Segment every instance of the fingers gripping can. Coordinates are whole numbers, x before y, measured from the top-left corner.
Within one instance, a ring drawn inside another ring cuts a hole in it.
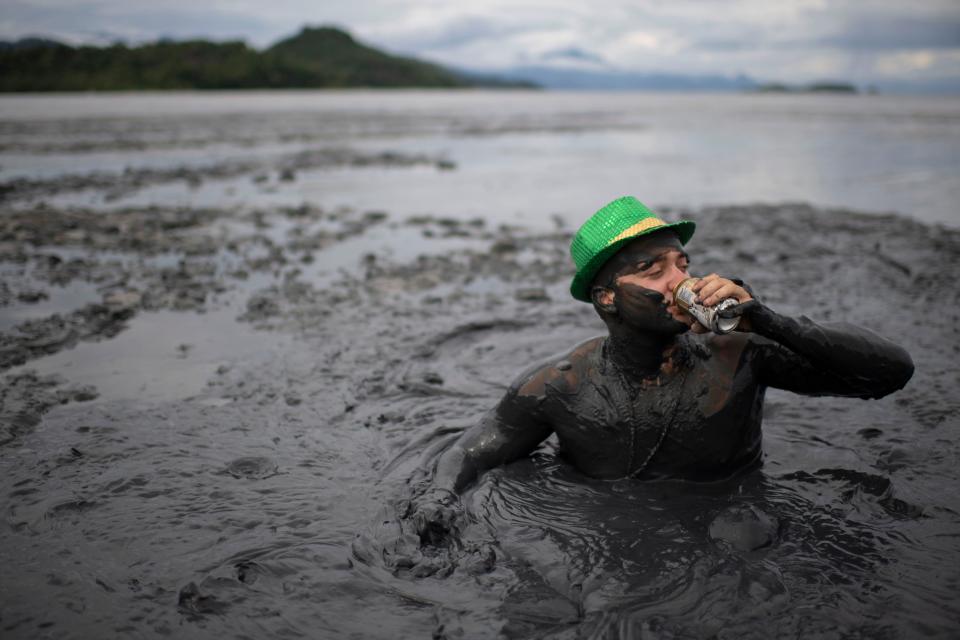
[[[708,307],[696,302],[696,294],[692,288],[699,278],[688,278],[677,284],[673,293],[674,299],[679,307],[691,315],[701,324],[717,334],[724,334],[733,331],[739,323],[740,317],[728,318],[720,317],[719,312],[725,309],[738,304],[737,299],[729,298],[723,300],[715,306]]]

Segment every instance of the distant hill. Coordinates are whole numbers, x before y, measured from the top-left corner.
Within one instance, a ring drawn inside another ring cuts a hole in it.
[[[49,39],[34,37],[28,37],[12,42],[0,41],[0,51],[8,50],[27,49],[62,46],[62,43]]]
[[[752,90],[762,93],[830,93],[853,94],[859,93],[858,89],[850,83],[837,81],[825,81],[803,85],[789,85],[782,83],[765,83],[757,86]]]
[[[411,58],[396,57],[358,43],[346,32],[330,27],[305,28],[297,35],[277,43],[264,52],[263,57],[276,69],[282,69],[287,80],[293,80],[296,86],[313,87],[459,87],[471,86],[467,80],[440,66],[415,60]]]
[[[545,66],[527,66],[498,71],[498,75],[504,78],[516,80],[522,78],[549,89],[588,90],[637,90],[660,91],[741,91],[754,89],[757,85],[756,81],[745,75],[728,76],[722,75],[690,75],[663,73],[643,73],[604,69],[591,69]]]
[[[12,42],[0,42],[0,92],[177,89],[314,88],[375,87],[534,87],[530,82],[461,74],[437,65],[410,58],[394,56],[356,42],[349,33],[331,27],[307,28],[294,36],[276,43],[264,52],[252,49],[243,42],[161,41],[134,47],[118,44],[107,47],[80,46],[74,47],[48,39],[32,38]]]

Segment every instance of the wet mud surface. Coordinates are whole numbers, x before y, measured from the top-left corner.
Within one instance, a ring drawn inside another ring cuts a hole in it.
[[[223,161],[204,165],[157,168],[128,168],[118,173],[100,171],[61,175],[45,179],[15,178],[0,182],[0,203],[19,200],[44,198],[66,193],[89,190],[103,191],[105,202],[114,201],[148,186],[176,182],[195,188],[207,180],[222,180],[250,174],[255,183],[265,183],[274,175],[279,181],[288,182],[295,180],[298,171],[347,167],[407,167],[419,165],[434,166],[443,170],[455,170],[455,164],[446,159],[387,151],[376,153],[365,153],[350,149],[319,147],[281,156],[270,161]]]
[[[453,546],[421,549],[404,519],[410,495],[438,453],[493,405],[520,370],[605,329],[590,307],[568,297],[570,229],[558,220],[552,232],[496,225],[442,211],[402,219],[388,212],[306,206],[233,210],[174,208],[64,209],[36,204],[0,214],[0,456],[3,527],[0,629],[4,637],[156,636],[529,638],[820,637],[949,637],[956,630],[960,517],[956,463],[960,233],[897,217],[785,204],[661,211],[666,217],[695,219],[700,226],[690,249],[693,273],[716,272],[746,280],[767,305],[782,313],[853,322],[895,339],[912,353],[917,372],[905,390],[879,401],[806,398],[775,391],[766,396],[763,467],[723,483],[600,481],[583,477],[559,458],[549,439],[531,458],[488,473],[463,498],[469,524]],[[93,372],[97,353],[114,364]]]

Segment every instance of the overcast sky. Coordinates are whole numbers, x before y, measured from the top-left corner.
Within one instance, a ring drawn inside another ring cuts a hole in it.
[[[259,48],[298,31],[302,25],[332,24],[346,29],[362,41],[381,48],[461,67],[493,70],[529,64],[571,65],[599,69],[693,73],[748,74],[757,79],[807,80],[838,79],[863,82],[960,78],[960,0],[483,0],[456,2],[449,0],[201,0],[0,0],[0,39],[14,39],[29,35],[44,35],[74,42],[107,42],[118,39],[133,43],[165,37],[180,38],[242,39]]]

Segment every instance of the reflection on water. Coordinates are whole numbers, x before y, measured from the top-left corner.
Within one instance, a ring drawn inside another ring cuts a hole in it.
[[[149,167],[193,167],[255,161],[270,162],[275,156],[310,148],[346,147],[441,155],[457,169],[425,172],[412,185],[406,173],[377,167],[349,172],[302,171],[293,182],[269,184],[230,180],[208,180],[127,196],[106,205],[213,202],[220,206],[313,202],[381,209],[404,215],[441,212],[445,202],[457,202],[448,214],[544,226],[555,213],[572,223],[609,197],[596,194],[637,194],[650,203],[693,206],[716,203],[801,201],[878,211],[894,211],[926,221],[960,224],[953,204],[960,195],[960,101],[941,97],[724,95],[531,92],[279,92],[13,97],[0,98],[0,133],[5,154],[0,179],[76,173],[79,169],[113,172]],[[86,197],[57,196],[65,203],[105,203]]]

